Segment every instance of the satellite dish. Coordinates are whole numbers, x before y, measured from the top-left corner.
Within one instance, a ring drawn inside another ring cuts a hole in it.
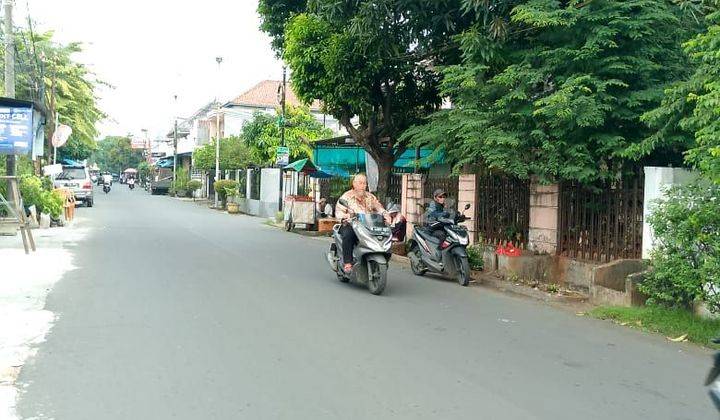
[[[58,147],[62,147],[67,141],[72,133],[72,128],[64,124],[60,124],[57,128],[53,134],[52,139],[52,145],[57,148]]]

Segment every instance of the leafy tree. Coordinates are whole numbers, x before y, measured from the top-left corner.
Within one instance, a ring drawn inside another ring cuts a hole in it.
[[[130,167],[137,168],[140,163],[144,161],[142,151],[131,147],[131,141],[129,137],[109,136],[98,142],[97,149],[93,156],[93,160],[97,163],[101,170],[105,170],[118,173]]]
[[[545,181],[572,179],[588,182],[615,176],[635,154],[635,149],[652,133],[640,117],[660,103],[666,86],[687,74],[688,64],[679,45],[695,28],[680,9],[667,0],[606,0],[561,2],[550,0],[534,0],[518,2],[466,0],[465,5],[476,15],[476,24],[458,38],[463,50],[463,64],[444,67],[441,94],[452,99],[454,108],[435,113],[428,123],[409,130],[404,138],[442,150],[458,164],[476,163],[524,178],[535,174]],[[681,161],[679,151],[654,148],[646,153],[649,162]]]
[[[666,91],[666,97],[661,106],[645,115],[645,120],[653,127],[658,129],[638,149],[638,153],[644,153],[648,150],[661,145],[666,147],[689,148],[686,158],[687,162],[701,170],[705,175],[716,183],[720,183],[720,53],[720,11],[718,7],[719,2],[714,1],[707,18],[708,28],[685,44],[685,50],[692,61],[695,71],[686,79],[676,84]]]
[[[220,143],[220,170],[233,170],[245,168],[250,164],[250,150],[240,137],[235,136],[222,139]],[[193,166],[198,169],[210,171],[215,169],[216,144],[214,139],[207,144],[195,150],[193,154]]]
[[[433,67],[457,59],[457,49],[450,36],[467,26],[469,20],[461,8],[461,0],[342,0],[326,1],[310,0],[303,11],[301,1],[263,1],[259,10],[263,21],[262,28],[270,34],[292,71],[291,80],[295,91],[306,104],[316,99],[322,101],[326,111],[336,117],[352,136],[377,162],[380,172],[379,189],[382,194],[386,189],[387,176],[397,158],[406,150],[407,144],[397,138],[403,131],[440,106],[441,100],[438,90],[439,76]]]
[[[82,45],[78,43],[61,44],[54,41],[52,32],[37,34],[29,30],[17,30],[15,42],[17,51],[16,58],[16,98],[37,101],[43,104],[48,111],[46,129],[46,153],[49,157],[52,152],[51,139],[54,129],[55,114],[59,114],[59,122],[70,126],[74,130],[66,145],[58,150],[58,156],[81,160],[89,157],[96,147],[97,128],[95,124],[107,116],[97,107],[96,89],[102,84],[86,66],[74,60],[73,56],[82,51]],[[4,69],[4,51],[0,51],[0,69]]]
[[[332,131],[326,128],[312,116],[307,108],[288,107],[286,111],[285,134],[285,145],[289,147],[291,160],[312,157],[312,142],[332,136]],[[276,148],[281,145],[281,129],[278,123],[279,113],[275,116],[262,113],[256,113],[253,118],[243,126],[241,137],[250,149],[252,163],[260,165],[271,165],[275,163]]]

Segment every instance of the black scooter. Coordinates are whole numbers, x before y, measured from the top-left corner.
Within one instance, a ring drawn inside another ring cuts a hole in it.
[[[466,287],[470,279],[470,268],[466,249],[469,243],[469,237],[467,228],[458,224],[470,219],[465,216],[464,212],[453,217],[440,218],[426,227],[414,226],[413,235],[409,242],[409,250],[408,255],[413,273],[420,276],[429,271],[456,277],[459,284]],[[433,231],[443,229],[447,237],[441,244],[439,239],[433,235]],[[470,209],[470,204],[466,204],[465,210]]]

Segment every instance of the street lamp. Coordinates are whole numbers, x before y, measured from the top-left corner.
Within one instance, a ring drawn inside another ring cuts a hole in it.
[[[219,119],[220,115],[220,110],[221,106],[219,100],[219,87],[221,86],[220,79],[220,69],[223,58],[219,55],[216,60],[218,67],[218,86],[216,94],[217,95],[215,100],[217,108],[216,109],[216,145],[215,168],[215,182],[219,181],[220,175],[220,123]],[[215,193],[215,208],[219,207],[219,198],[216,190]]]

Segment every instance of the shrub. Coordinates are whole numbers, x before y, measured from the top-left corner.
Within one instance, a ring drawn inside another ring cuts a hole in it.
[[[51,216],[51,218],[56,219],[60,217],[63,213],[64,197],[57,191],[44,191],[43,201],[42,208],[43,206],[43,211]]]
[[[214,188],[217,195],[218,193],[218,199],[224,204],[227,199],[227,190],[232,189],[237,190],[237,182],[233,180],[227,179],[225,180],[219,180],[214,183]]]
[[[187,183],[186,187],[188,191],[193,192],[194,192],[198,190],[202,187],[202,182],[198,180],[191,180]]]
[[[695,184],[674,188],[668,191],[666,198],[659,201],[649,220],[657,240],[657,245],[652,254],[652,269],[646,279],[640,286],[640,290],[648,295],[651,303],[657,303],[671,306],[690,307],[694,300],[701,300],[707,303],[709,311],[720,313],[720,185]]]
[[[482,270],[484,265],[483,256],[484,249],[483,245],[477,244],[479,245],[471,245],[467,247],[468,258],[471,269],[476,270]]]
[[[63,208],[63,198],[59,193],[52,191],[52,182],[46,177],[42,178],[34,175],[24,175],[20,177],[20,190],[25,207],[35,206],[39,213],[48,213],[52,218],[57,218],[62,214]]]

